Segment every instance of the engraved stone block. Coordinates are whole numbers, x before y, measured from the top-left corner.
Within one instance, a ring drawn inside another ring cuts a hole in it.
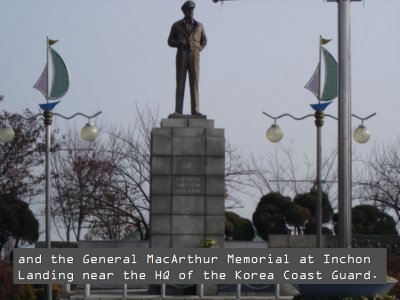
[[[150,208],[151,228],[150,245],[154,248],[168,248],[172,247],[183,248],[201,248],[205,237],[211,237],[218,241],[218,246],[223,247],[224,239],[224,225],[225,163],[224,159],[225,153],[224,129],[214,129],[214,120],[209,120],[205,118],[193,118],[189,116],[184,116],[179,119],[162,119],[161,124],[162,128],[156,128],[152,130],[151,175],[151,204]]]
[[[205,227],[204,220],[204,216],[190,215],[191,216],[185,215],[173,215],[172,218],[172,228],[171,230],[172,234],[203,234],[204,232]]]
[[[189,157],[185,156],[187,157],[174,157],[173,162],[173,174],[176,175],[205,175],[205,158],[203,157]]]
[[[182,214],[199,215],[204,214],[205,208],[205,198],[202,196],[173,196],[172,199],[172,214]]]
[[[205,180],[203,176],[173,176],[172,181],[172,194],[177,195],[204,195],[205,191]]]

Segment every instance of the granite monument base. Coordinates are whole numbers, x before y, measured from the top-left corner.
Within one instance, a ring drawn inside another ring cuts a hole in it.
[[[225,155],[225,147],[224,130],[214,128],[214,121],[200,118],[178,118],[162,119],[160,128],[153,128],[151,136],[151,164],[150,205],[150,248],[202,248],[205,237],[214,239],[219,247],[223,247],[224,235]]]

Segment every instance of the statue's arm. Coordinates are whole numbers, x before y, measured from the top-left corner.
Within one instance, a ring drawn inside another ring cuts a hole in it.
[[[207,44],[207,39],[205,31],[203,25],[202,27],[202,32],[201,36],[200,43],[201,50],[203,50]]]
[[[181,44],[182,43],[179,39],[177,33],[176,24],[174,24],[171,29],[168,39],[168,44],[171,48],[172,47],[178,48]]]

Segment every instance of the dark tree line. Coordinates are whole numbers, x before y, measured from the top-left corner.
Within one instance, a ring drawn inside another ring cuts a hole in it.
[[[291,233],[298,234],[315,234],[316,230],[316,213],[317,195],[315,191],[310,191],[312,192],[297,195],[293,200],[289,197],[286,197],[277,192],[269,193],[261,198],[253,215],[253,223],[258,233],[264,240],[268,240],[268,234],[287,234]],[[333,215],[333,209],[326,194],[323,192],[322,205],[322,218],[323,224],[330,222]],[[332,233],[328,227],[323,226],[323,233]]]
[[[289,197],[285,197],[281,194],[276,192],[270,193],[261,198],[253,215],[253,223],[258,233],[264,240],[268,240],[270,234],[316,234],[316,213],[317,195],[315,191],[310,191],[312,192],[296,195],[292,201]],[[377,235],[381,234],[390,235],[398,235],[396,228],[396,223],[392,217],[375,206],[371,205],[359,205],[352,208],[352,233],[363,235]],[[322,220],[323,224],[322,231],[323,234],[338,234],[338,213],[334,214],[332,207],[326,194],[323,192],[322,203]],[[333,232],[328,226],[333,227]]]

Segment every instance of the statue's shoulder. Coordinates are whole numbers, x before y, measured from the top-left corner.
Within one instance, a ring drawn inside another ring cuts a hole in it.
[[[202,23],[196,20],[195,19],[196,27],[199,28],[204,29],[204,27]]]
[[[182,19],[180,20],[179,20],[173,23],[172,27],[179,27],[184,26],[184,20]]]

